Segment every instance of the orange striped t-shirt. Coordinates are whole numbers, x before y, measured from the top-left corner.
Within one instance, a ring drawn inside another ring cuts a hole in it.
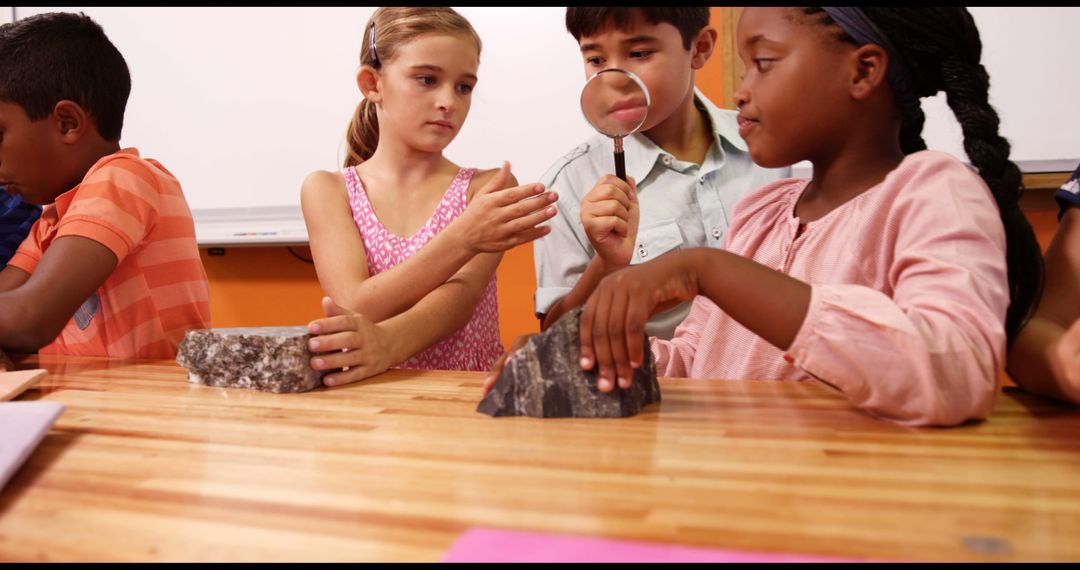
[[[40,353],[128,358],[173,358],[187,329],[210,327],[209,285],[196,245],[193,218],[178,180],[156,160],[141,158],[135,148],[127,148],[102,158],[93,165],[79,185],[61,195],[47,207],[9,263],[31,274],[54,239],[65,236],[82,236],[102,244],[114,253],[119,263],[106,281],[78,310],[53,343],[41,348]]]

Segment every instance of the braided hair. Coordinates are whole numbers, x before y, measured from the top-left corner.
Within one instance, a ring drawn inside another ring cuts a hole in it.
[[[1009,160],[1010,144],[999,133],[999,116],[989,102],[989,76],[981,61],[982,45],[977,27],[969,11],[961,7],[904,8],[864,7],[863,12],[895,45],[911,72],[918,98],[928,97],[944,90],[950,108],[961,126],[965,152],[990,189],[997,203],[1006,233],[1008,275],[1010,302],[1006,317],[1005,327],[1010,345],[1030,315],[1041,292],[1043,277],[1043,265],[1041,251],[1031,226],[1019,206],[1022,178],[1018,167]],[[900,133],[901,150],[907,154],[927,149],[921,134],[926,116],[919,109],[902,122]],[[857,43],[820,8],[806,8],[802,11],[827,26],[838,41]]]

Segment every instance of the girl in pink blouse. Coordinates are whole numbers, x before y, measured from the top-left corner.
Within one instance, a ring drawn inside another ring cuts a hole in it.
[[[348,129],[348,154],[343,171],[314,171],[303,183],[301,201],[317,273],[326,296],[322,301],[328,317],[310,323],[311,368],[328,372],[323,379],[326,386],[354,382],[392,367],[486,371],[501,352],[494,273],[504,250],[547,234],[548,228],[536,226],[554,216],[556,196],[537,184],[518,186],[505,163],[501,169],[484,171],[457,166],[441,154],[460,131],[469,111],[479,63],[480,40],[470,23],[450,8],[378,8],[365,28],[357,83],[364,96]]]
[[[652,341],[659,375],[742,379],[817,380],[842,392],[852,403],[875,416],[910,425],[948,425],[986,416],[996,401],[1008,341],[1027,317],[1041,278],[1041,258],[1032,230],[1017,206],[1021,185],[1020,172],[1008,159],[1009,145],[997,132],[998,116],[988,102],[988,76],[980,61],[981,43],[972,16],[963,8],[746,8],[738,25],[738,46],[748,70],[736,95],[741,132],[757,165],[776,168],[808,159],[813,165],[813,179],[778,181],[746,195],[736,207],[724,250],[689,249],[608,276],[588,301],[581,320],[582,368],[598,367],[599,390],[628,386],[632,368],[643,362],[642,331],[648,315],[693,298],[693,308],[671,341]],[[974,168],[945,153],[927,151],[920,134],[924,120],[918,99],[943,91],[963,130],[965,148]]]

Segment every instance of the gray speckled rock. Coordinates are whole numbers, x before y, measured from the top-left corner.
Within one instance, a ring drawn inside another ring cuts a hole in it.
[[[177,362],[188,369],[190,383],[221,387],[247,388],[278,393],[308,391],[322,386],[322,373],[311,369],[309,364],[310,356],[307,346],[309,336],[306,326],[290,327],[220,328],[187,331],[178,351]]]
[[[632,385],[627,391],[617,387],[611,393],[603,394],[596,389],[596,373],[581,370],[579,364],[580,349],[579,324],[582,308],[578,308],[564,315],[548,330],[531,338],[524,347],[508,359],[495,385],[478,406],[477,411],[493,416],[508,416],[525,415],[537,417],[628,417],[636,414],[649,403],[660,400],[660,391],[653,358],[645,338],[645,363],[634,371]]]

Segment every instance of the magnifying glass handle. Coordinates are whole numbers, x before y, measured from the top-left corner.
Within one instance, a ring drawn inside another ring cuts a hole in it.
[[[618,137],[614,137],[614,156],[616,172],[616,176],[625,182],[626,180],[625,161],[622,142],[622,137],[616,136]]]

